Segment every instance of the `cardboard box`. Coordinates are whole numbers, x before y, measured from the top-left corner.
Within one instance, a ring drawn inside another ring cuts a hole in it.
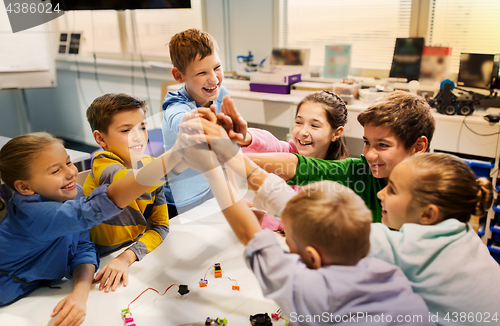
[[[250,74],[250,83],[261,84],[285,85],[290,85],[301,81],[301,73],[297,73],[275,72],[270,73],[262,72],[255,72]]]

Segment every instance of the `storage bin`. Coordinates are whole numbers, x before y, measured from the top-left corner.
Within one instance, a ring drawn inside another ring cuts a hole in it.
[[[484,177],[489,178],[490,174],[490,170],[494,167],[494,164],[492,163],[473,160],[463,159],[465,163],[467,163],[472,170],[475,174],[477,178],[482,177]]]
[[[500,263],[500,243],[490,240],[488,243],[488,249],[493,258],[499,263]]]
[[[496,242],[500,243],[500,222],[497,220],[493,220],[489,222],[491,223],[490,227],[490,231],[492,232],[492,240],[493,238]]]

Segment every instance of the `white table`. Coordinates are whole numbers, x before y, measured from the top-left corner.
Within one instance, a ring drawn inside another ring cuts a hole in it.
[[[275,302],[264,298],[259,285],[251,270],[246,266],[243,256],[244,247],[237,240],[222,214],[216,201],[212,199],[200,206],[193,209],[170,220],[171,230],[165,241],[142,260],[133,264],[129,270],[129,286],[120,287],[113,293],[98,292],[96,284],[91,289],[87,305],[87,315],[83,325],[123,326],[120,312],[137,296],[148,287],[153,287],[161,293],[172,284],[187,284],[191,292],[184,298],[178,298],[178,286],[173,286],[163,297],[152,291],[147,292],[131,305],[131,311],[137,326],[203,325],[207,317],[214,318],[219,317],[228,319],[228,325],[250,325],[249,315],[267,312],[270,316],[278,306]],[[51,325],[55,319],[50,319],[50,313],[59,301],[69,294],[73,287],[72,281],[66,281],[60,289],[41,288],[13,304],[0,309],[0,324],[20,326]],[[200,288],[198,283],[210,266],[217,262],[221,263],[223,279],[214,279],[213,268],[207,273],[208,287]],[[227,278],[235,279],[240,287],[240,291],[232,291],[232,283]],[[116,254],[102,258],[101,268]],[[284,321],[280,320],[273,325],[285,325]]]
[[[80,164],[81,165],[79,170],[84,170],[83,162],[86,160],[91,158],[91,157],[90,153],[84,152],[69,149],[65,149],[70,157],[71,161],[76,165],[76,164]],[[0,136],[0,148],[1,148],[12,138],[2,136]]]

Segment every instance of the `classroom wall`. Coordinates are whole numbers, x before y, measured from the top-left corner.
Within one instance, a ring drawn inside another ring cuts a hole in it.
[[[92,134],[85,117],[86,109],[93,99],[102,94],[95,79],[93,61],[80,63],[79,68],[81,72],[79,81],[74,63],[57,61],[57,88],[29,89],[25,90],[32,131],[48,131],[58,136],[94,145]],[[205,5],[205,29],[218,40],[222,60],[225,70],[243,69],[245,65],[237,64],[236,55],[246,55],[250,49],[257,60],[261,60],[272,50],[273,1],[263,0],[246,1],[242,0],[206,0]],[[132,67],[125,65],[120,66],[99,63],[99,81],[103,92],[125,92],[144,99],[149,99],[140,67],[135,68],[135,88],[132,92],[130,72]],[[17,90],[0,90],[0,135],[12,137],[25,132],[22,119],[17,112],[20,104]],[[151,111],[155,113],[160,112],[161,100],[161,81],[173,81],[168,68],[147,68]]]

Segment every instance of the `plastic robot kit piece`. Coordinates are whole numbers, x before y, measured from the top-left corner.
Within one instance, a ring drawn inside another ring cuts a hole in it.
[[[125,326],[136,326],[134,322],[134,320],[130,311],[128,308],[124,308],[126,309],[122,309],[121,314],[122,314],[122,318],[124,322]]]
[[[220,325],[227,325],[227,320],[225,317],[224,319],[218,318],[212,319],[209,317],[208,316],[205,322],[205,326]]]
[[[222,278],[222,273],[220,263],[215,263],[214,268],[214,277],[217,278]]]
[[[232,288],[232,290],[237,291],[241,290],[239,289],[241,288],[237,285],[233,285]]]
[[[208,283],[208,280],[200,279],[199,284],[200,287],[207,287]]]
[[[271,319],[267,313],[262,314],[261,312],[261,314],[251,315],[250,317],[250,321],[252,326],[272,326],[272,322]]]

